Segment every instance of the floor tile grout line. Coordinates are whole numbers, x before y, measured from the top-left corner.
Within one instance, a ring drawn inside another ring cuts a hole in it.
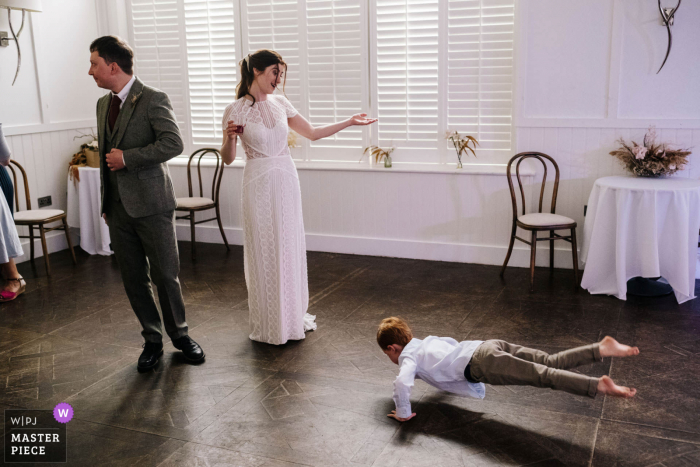
[[[44,338],[48,336],[48,334],[44,334],[39,337],[35,338],[31,340],[20,344],[16,346],[9,349],[3,350],[5,351],[0,352],[0,356],[4,357],[5,352],[10,352],[19,348],[23,346],[31,343]]]
[[[116,361],[115,364],[120,360],[125,360],[125,365],[118,368],[91,384],[72,395],[65,400],[72,400],[80,394],[91,388],[96,385],[102,382],[106,379],[121,371],[131,365],[132,363],[126,362],[127,358],[126,356]]]
[[[700,437],[700,433],[675,428],[671,428],[641,423],[624,421],[601,417],[599,420],[614,423],[628,425],[646,428],[651,429],[675,432],[683,433]],[[698,441],[679,440],[675,438],[666,438],[648,435],[644,435],[652,438],[663,439],[671,439],[690,444],[695,444],[700,445],[700,440]]]
[[[351,272],[345,276],[336,281],[329,286],[313,295],[309,300],[309,306],[318,302],[336,290],[343,285],[345,280],[351,279],[355,277],[370,268],[368,266],[363,268],[359,268]]]
[[[592,448],[588,463],[588,466],[591,467],[593,466],[593,463],[596,447],[598,433],[600,426],[601,419],[599,417],[596,422],[596,426],[595,431],[592,442]]]
[[[102,312],[107,309],[118,304],[119,303],[111,303],[89,314],[79,318],[74,321],[67,323],[60,327],[53,330],[45,334],[52,335],[57,332],[71,325],[75,324],[96,314]]]
[[[301,464],[297,462],[282,459],[265,455],[259,454],[251,454],[247,452],[225,447],[194,441],[182,440],[177,438],[165,437],[169,439],[174,439],[180,441],[184,441],[188,444],[196,444],[200,446],[204,446],[216,449],[219,449],[244,455],[252,455],[261,458],[288,463],[296,465],[308,467],[312,467],[312,464]],[[177,453],[176,451],[173,453],[156,466],[157,467],[161,465],[165,462],[171,457]]]

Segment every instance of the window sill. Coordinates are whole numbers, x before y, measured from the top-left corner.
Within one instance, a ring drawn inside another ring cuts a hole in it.
[[[413,173],[436,174],[465,175],[490,175],[505,176],[507,164],[476,164],[472,163],[464,164],[462,169],[457,169],[455,164],[427,164],[394,162],[392,168],[385,168],[382,164],[371,166],[366,162],[348,162],[316,161],[312,162],[300,161],[295,161],[297,170],[348,171],[384,173]],[[169,166],[186,168],[189,156],[180,156],[168,161]],[[245,167],[245,162],[237,159],[231,165],[223,167],[234,169],[241,169]],[[202,167],[212,167],[216,165],[214,159],[202,159]],[[521,176],[533,176],[536,172],[527,168],[521,168]]]

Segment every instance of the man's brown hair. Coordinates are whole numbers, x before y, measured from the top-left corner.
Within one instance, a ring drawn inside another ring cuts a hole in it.
[[[133,75],[133,65],[134,53],[130,46],[120,38],[116,36],[103,36],[93,41],[90,46],[90,52],[97,52],[100,57],[103,58],[108,65],[114,62],[116,62],[123,72],[128,75]]]
[[[402,346],[407,345],[413,337],[411,330],[407,323],[399,317],[390,317],[383,320],[380,324],[377,333],[377,341],[380,347],[384,350],[391,345],[396,344]]]

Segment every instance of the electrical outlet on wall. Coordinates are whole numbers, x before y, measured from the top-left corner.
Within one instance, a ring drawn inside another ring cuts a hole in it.
[[[39,197],[38,202],[39,208],[47,207],[52,205],[52,201],[51,196],[48,196],[40,198]]]

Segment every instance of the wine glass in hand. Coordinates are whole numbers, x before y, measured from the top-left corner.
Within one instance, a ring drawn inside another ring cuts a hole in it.
[[[227,126],[226,131],[229,139],[233,139],[237,136],[243,134],[246,123],[244,117],[237,117],[232,120],[229,120]]]

